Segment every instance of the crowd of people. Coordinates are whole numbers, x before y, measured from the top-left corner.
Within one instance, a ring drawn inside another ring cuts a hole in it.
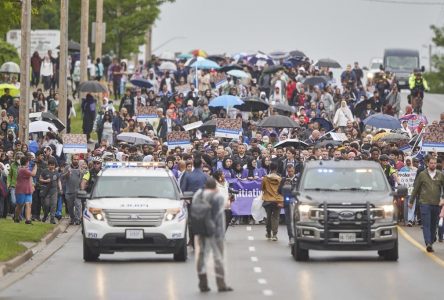
[[[226,180],[232,178],[243,180],[263,180],[264,201],[278,204],[268,205],[266,237],[277,241],[277,216],[282,203],[282,190],[271,188],[276,181],[288,180],[294,183],[306,160],[372,160],[380,162],[393,189],[398,184],[397,171],[407,170],[420,172],[425,169],[431,160],[435,162],[437,170],[442,170],[442,153],[423,153],[417,142],[405,152],[397,142],[386,142],[376,138],[384,129],[363,125],[365,119],[378,113],[397,117],[414,114],[412,105],[401,108],[401,97],[395,76],[382,70],[374,80],[364,78],[364,73],[358,63],[348,66],[337,79],[329,67],[315,64],[305,56],[274,59],[263,54],[247,56],[212,56],[205,58],[217,62],[217,68],[203,69],[191,67],[193,62],[202,59],[194,57],[169,61],[169,69],[164,68],[165,61],[155,57],[145,64],[141,63],[130,72],[125,62],[114,59],[102,64],[101,58],[91,63],[90,78],[109,86],[109,93],[100,95],[88,93],[81,101],[81,111],[83,119],[83,132],[91,143],[93,131],[97,134],[98,139],[85,154],[71,156],[59,151],[60,138],[53,132],[38,136],[33,149],[17,139],[18,101],[6,94],[0,98],[2,121],[0,135],[4,142],[0,150],[0,164],[2,180],[0,215],[4,216],[15,211],[14,220],[19,223],[22,218],[28,223],[38,220],[54,222],[61,214],[64,201],[72,224],[79,224],[81,206],[74,195],[79,188],[86,189],[92,186],[103,161],[163,161],[176,177],[183,191],[196,191],[202,184],[193,183],[199,177],[189,175],[197,169],[206,175],[214,177],[220,187],[227,187]],[[168,147],[167,133],[185,130],[183,126],[201,121],[205,124],[216,118],[240,119],[242,123],[241,135],[236,139],[215,137],[214,126],[204,126],[189,130],[191,147]],[[31,112],[51,112],[57,116],[58,95],[55,91],[57,79],[53,76],[45,78],[46,70],[54,69],[43,65],[57,62],[45,58],[40,64],[40,74],[33,68],[33,83],[36,87]],[[212,107],[212,100],[221,95],[229,95],[244,99],[250,99],[267,104],[268,108],[243,110],[232,107]],[[286,115],[298,124],[293,128],[265,128],[260,126],[260,120],[272,115]],[[140,145],[119,142],[117,137],[121,132],[139,133],[148,136],[152,142]],[[419,135],[427,124],[419,123],[413,127],[406,121],[399,121],[402,126],[395,131],[411,139]],[[152,107],[156,115],[151,121],[140,121],[138,114],[142,107]],[[296,139],[305,142],[296,147],[276,147],[277,143],[287,139]],[[410,226],[424,218],[422,212],[415,217],[414,210],[404,219]],[[72,62],[71,78],[76,96],[78,62]],[[425,84],[419,71],[412,75],[414,88]],[[330,139],[330,133],[343,133],[344,138],[339,141]],[[439,120],[432,121],[444,131],[444,112]],[[40,75],[43,79],[43,89],[38,88]],[[319,78],[318,82],[307,84],[312,78]],[[72,101],[67,114],[73,114]],[[202,162],[201,166],[195,164],[196,160]],[[43,205],[43,219],[40,213]],[[22,206],[27,207],[22,214]]]

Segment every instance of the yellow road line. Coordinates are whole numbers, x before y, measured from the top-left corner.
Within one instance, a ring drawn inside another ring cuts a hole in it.
[[[412,237],[403,229],[399,226],[398,225],[398,230],[401,235],[409,242],[414,246],[419,249],[423,252],[431,259],[442,267],[444,267],[444,261],[433,253],[431,253],[427,252],[425,246],[422,245],[418,242]]]

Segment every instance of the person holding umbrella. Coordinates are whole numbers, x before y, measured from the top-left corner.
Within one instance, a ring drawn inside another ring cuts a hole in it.
[[[82,103],[81,107],[83,115],[83,126],[82,124],[83,133],[87,135],[87,139],[90,144],[91,142],[91,132],[92,132],[95,119],[96,115],[96,100],[89,92],[86,96],[86,98],[82,99]]]

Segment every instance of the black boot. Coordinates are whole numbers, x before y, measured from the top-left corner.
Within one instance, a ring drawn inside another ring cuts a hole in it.
[[[201,292],[209,292],[210,290],[209,286],[208,288],[208,284],[207,275],[205,274],[200,274],[198,275],[199,281],[199,288]]]
[[[216,281],[218,289],[218,292],[229,292],[234,290],[231,287],[227,286],[223,277],[216,277]]]

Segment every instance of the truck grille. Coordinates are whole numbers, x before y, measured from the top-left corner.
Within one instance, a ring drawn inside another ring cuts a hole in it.
[[[109,225],[115,227],[155,227],[160,226],[164,217],[165,210],[104,210],[106,219]]]

